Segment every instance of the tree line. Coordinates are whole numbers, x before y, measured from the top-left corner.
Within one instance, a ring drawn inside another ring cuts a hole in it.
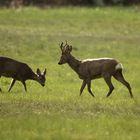
[[[25,6],[31,6],[29,5],[36,6],[64,6],[68,5],[81,6],[85,5],[88,6],[100,6],[117,5],[125,5],[123,6],[127,5],[140,4],[140,0],[0,0],[0,6],[12,7]]]

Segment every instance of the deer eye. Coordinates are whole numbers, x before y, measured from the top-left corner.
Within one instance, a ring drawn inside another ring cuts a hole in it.
[[[41,75],[40,80],[44,80],[43,81],[46,79],[44,78],[46,77],[42,76]]]

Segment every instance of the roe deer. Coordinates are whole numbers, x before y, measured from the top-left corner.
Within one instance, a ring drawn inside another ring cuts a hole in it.
[[[109,92],[107,93],[107,97],[110,96],[110,95],[114,89],[114,87],[111,81],[111,78],[112,76],[117,80],[127,87],[129,91],[131,98],[133,97],[133,96],[130,85],[124,78],[122,71],[123,68],[121,63],[120,63],[116,60],[112,58],[107,58],[91,59],[87,59],[82,61],[78,60],[74,57],[71,55],[72,47],[72,46],[67,44],[63,45],[63,41],[60,46],[61,52],[62,50],[62,55],[58,64],[62,65],[63,64],[68,63],[68,64],[79,76],[79,78],[83,80],[83,82],[80,91],[80,95],[81,95],[86,85],[87,85],[88,91],[93,97],[94,95],[91,89],[91,80],[103,77],[105,81],[109,88]]]
[[[37,69],[36,73],[38,74],[35,74],[32,70],[27,64],[14,60],[10,58],[4,57],[0,57],[0,78],[1,76],[10,77],[14,79],[12,81],[9,89],[8,91],[9,93],[15,83],[17,81],[15,80],[21,81],[21,82],[24,86],[25,91],[27,91],[26,85],[25,81],[31,79],[29,80],[34,80],[41,84],[43,86],[45,86],[45,82],[46,68],[42,74],[41,73],[39,69]],[[2,91],[1,89],[0,87],[0,91]]]

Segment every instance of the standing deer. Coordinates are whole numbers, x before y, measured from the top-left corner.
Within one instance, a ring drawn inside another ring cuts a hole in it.
[[[41,73],[39,69],[37,69],[36,73],[38,74],[35,74],[32,70],[27,64],[14,60],[10,58],[4,57],[0,57],[0,78],[1,76],[10,77],[14,79],[12,81],[9,89],[8,92],[10,92],[16,81],[17,80],[21,82],[24,86],[25,91],[27,91],[26,85],[25,81],[31,79],[29,80],[34,80],[41,84],[43,86],[45,86],[45,82],[46,68],[42,74]],[[0,87],[0,91],[2,91],[1,89]]]
[[[72,46],[67,44],[63,45],[63,41],[60,46],[62,53],[60,60],[58,63],[60,65],[67,63],[78,75],[81,80],[82,78],[83,82],[80,91],[80,95],[82,95],[82,93],[86,85],[87,85],[88,91],[94,98],[94,94],[92,93],[91,86],[91,80],[103,77],[105,81],[109,88],[109,92],[107,93],[107,97],[110,96],[110,95],[114,89],[114,87],[111,81],[111,78],[112,76],[117,80],[127,87],[129,91],[131,98],[133,98],[133,96],[130,85],[124,78],[122,71],[123,68],[121,63],[120,63],[116,60],[112,58],[106,58],[92,59],[88,59],[81,61],[77,59],[71,55],[72,50]]]

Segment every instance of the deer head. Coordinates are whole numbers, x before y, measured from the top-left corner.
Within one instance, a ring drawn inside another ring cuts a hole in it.
[[[62,65],[60,64],[64,64],[68,62],[70,58],[70,53],[72,50],[72,46],[68,45],[67,42],[67,40],[65,45],[62,45],[65,43],[62,42],[60,46],[61,52],[62,52],[60,60],[58,63],[58,64]]]
[[[37,68],[36,75],[37,73],[37,77],[36,81],[38,82],[43,86],[45,86],[46,77],[45,79],[46,72],[46,68],[42,74],[39,68]]]

